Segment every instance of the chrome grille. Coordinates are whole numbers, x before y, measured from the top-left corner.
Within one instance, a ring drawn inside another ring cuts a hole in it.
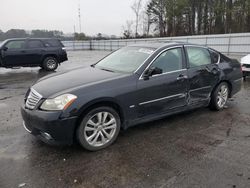
[[[42,98],[42,95],[41,95],[33,89],[31,87],[30,92],[26,100],[25,107],[29,109],[33,110]]]

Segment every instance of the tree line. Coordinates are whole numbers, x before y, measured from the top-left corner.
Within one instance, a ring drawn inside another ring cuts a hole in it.
[[[229,33],[250,32],[250,0],[150,0],[144,5],[142,5],[142,0],[135,0],[135,1],[131,8],[135,14],[135,21],[128,20],[124,28],[124,33],[123,31],[124,38],[158,36],[162,37],[169,36],[197,35],[202,34],[220,34]]]
[[[114,35],[109,36],[101,33],[96,34],[98,35],[92,36],[88,36],[83,33],[74,33],[70,35],[65,35],[62,31],[54,30],[51,31],[47,30],[36,30],[28,31],[21,29],[11,29],[5,32],[4,33],[1,29],[0,32],[0,41],[3,41],[7,39],[14,38],[58,38],[62,40],[92,40],[90,39],[99,40],[116,39],[118,38]]]
[[[1,29],[0,32],[0,41],[2,41],[6,39],[13,38],[26,38],[30,37],[39,38],[62,38],[63,36],[63,32],[55,30],[54,31],[42,30],[33,30],[29,32],[26,31],[22,29],[11,29],[5,32],[4,33]]]

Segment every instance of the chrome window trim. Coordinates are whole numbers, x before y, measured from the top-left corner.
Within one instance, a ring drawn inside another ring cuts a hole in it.
[[[179,93],[181,94],[172,95],[165,97],[152,100],[143,102],[138,104],[140,105],[139,106],[147,104],[152,103],[163,100],[176,97],[182,98],[187,96],[186,95],[185,93]]]
[[[183,45],[179,45],[181,46],[176,46],[167,48],[162,50],[162,51],[157,54],[157,55],[149,64],[144,70],[141,75],[140,74],[139,80],[143,80],[143,78],[142,77],[145,72],[160,55],[166,51],[169,50],[177,48],[183,48]],[[172,73],[173,71],[169,72],[168,72],[160,74],[158,76],[168,73]],[[181,70],[177,70],[175,71],[180,71],[184,69],[179,69]]]
[[[192,44],[184,44],[184,47],[189,47],[187,46],[192,47],[203,48],[207,49],[209,48],[205,46],[201,46]]]
[[[181,69],[179,70],[171,71],[164,73],[151,76],[153,79],[153,77],[157,77],[169,74],[177,72],[181,72],[186,70],[188,69]],[[142,77],[142,79],[143,79],[143,78]]]
[[[210,50],[219,55],[218,61],[214,64],[219,64],[221,59],[221,57],[220,53],[219,53],[214,50],[210,48],[207,49]]]

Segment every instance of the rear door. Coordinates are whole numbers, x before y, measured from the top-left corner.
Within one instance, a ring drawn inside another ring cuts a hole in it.
[[[189,95],[188,100],[189,104],[193,104],[208,100],[212,91],[214,87],[218,82],[220,73],[218,65],[214,57],[212,59],[211,56],[216,54],[211,54],[207,48],[200,47],[194,46],[185,46],[187,59],[188,61],[188,66],[189,88]]]
[[[26,40],[14,40],[6,43],[4,47],[7,47],[5,51],[4,49],[2,52],[3,60],[3,64],[6,66],[11,66],[9,67],[16,66],[22,66],[26,61],[26,52],[25,50]]]
[[[26,57],[26,61],[28,64],[35,65],[40,64],[42,60],[43,52],[44,54],[45,49],[44,49],[45,47],[42,42],[41,40],[36,39],[32,39],[27,41]]]
[[[142,117],[155,114],[163,113],[176,108],[185,106],[187,103],[186,99],[187,89],[187,71],[185,67],[184,56],[182,47],[174,47],[176,48],[167,49],[159,54],[158,56],[152,63],[148,68],[152,67],[156,67],[162,70],[162,74],[154,75],[147,79],[146,80],[141,77],[138,81],[137,85],[138,91],[138,111],[139,117]]]

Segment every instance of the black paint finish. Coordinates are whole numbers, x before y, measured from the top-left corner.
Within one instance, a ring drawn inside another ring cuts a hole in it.
[[[34,39],[28,38],[30,39],[10,39],[5,41],[1,43],[0,50],[0,67],[10,68],[13,67],[29,67],[42,66],[43,60],[47,57],[52,57],[56,58],[57,62],[61,63],[68,60],[66,51],[63,49],[64,47],[62,43],[57,39]],[[15,41],[24,41],[24,44],[20,47],[22,48],[13,48],[9,49],[6,47],[9,43]],[[34,41],[40,43],[40,46],[30,46],[29,44]]]
[[[24,107],[22,109],[22,115],[25,121],[32,126],[37,130],[42,129],[47,132],[52,134],[53,138],[60,138],[59,141],[66,143],[62,139],[63,130],[68,128],[67,143],[71,144],[74,136],[74,131],[78,125],[81,119],[89,108],[98,105],[108,105],[114,107],[121,115],[123,129],[136,124],[161,118],[173,114],[191,109],[208,105],[210,100],[210,95],[213,90],[220,82],[224,81],[228,83],[231,91],[230,97],[240,90],[242,74],[239,61],[232,60],[221,54],[218,62],[203,66],[189,68],[189,64],[185,54],[183,59],[183,68],[177,71],[174,71],[159,75],[155,75],[147,79],[143,79],[143,73],[149,66],[154,58],[163,51],[169,48],[180,47],[186,55],[185,46],[190,44],[167,44],[161,43],[157,45],[154,43],[155,51],[134,73],[129,74],[105,71],[92,67],[79,69],[53,76],[49,76],[41,79],[31,87],[44,97],[34,110],[29,110]],[[38,108],[46,98],[52,98],[66,93],[75,94],[78,98],[67,110],[56,113],[46,113]],[[145,44],[144,47],[153,47],[149,44]],[[196,45],[195,47],[204,48]],[[58,132],[54,129],[58,128]]]

